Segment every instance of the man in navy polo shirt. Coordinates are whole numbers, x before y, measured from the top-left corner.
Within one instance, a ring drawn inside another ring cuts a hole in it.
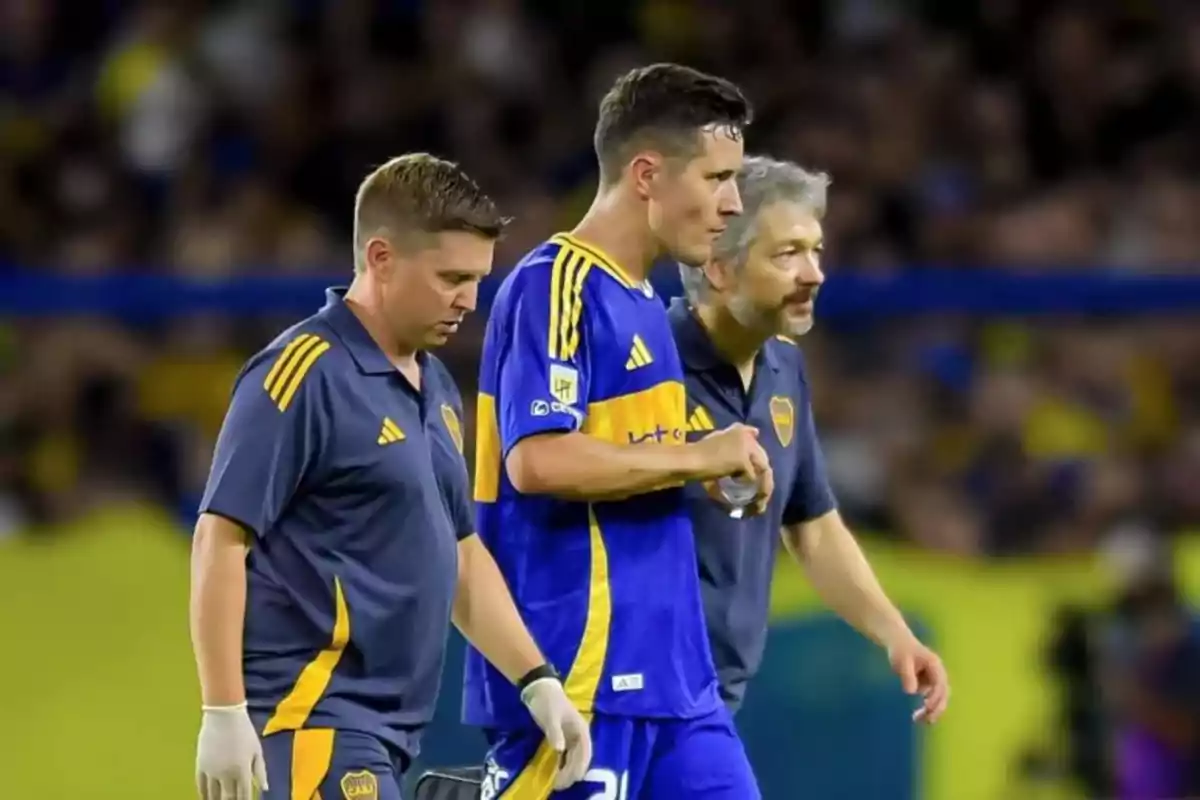
[[[812,327],[814,299],[824,279],[821,269],[822,226],[828,178],[791,164],[760,157],[746,159],[737,179],[744,215],[730,220],[705,268],[680,267],[687,300],[676,300],[669,313],[686,373],[689,441],[738,422],[755,427],[770,460],[776,488],[764,513],[735,519],[696,485],[686,487],[696,538],[706,618],[723,697],[732,710],[740,706],[746,684],[759,668],[767,634],[770,585],[780,539],[803,567],[824,601],[848,622],[888,651],[889,660],[907,692],[924,697],[914,718],[933,723],[945,711],[949,684],[940,658],[916,639],[896,607],[889,601],[835,506],[815,428],[802,354],[794,342]]]
[[[461,398],[448,372],[426,349],[444,343],[476,304],[478,284],[491,270],[494,243],[504,224],[492,201],[454,164],[420,153],[391,160],[363,181],[355,206],[355,278],[349,290],[330,290],[324,309],[286,331],[250,361],[239,375],[213,460],[193,545],[191,624],[203,698],[197,765],[198,790],[205,800],[249,800],[256,782],[268,800],[356,799],[401,800],[400,776],[417,753],[420,733],[433,715],[450,618],[501,673],[520,686],[522,700],[560,758],[559,780],[566,786],[582,777],[590,757],[589,731],[522,623],[498,569],[475,533],[463,442]]]

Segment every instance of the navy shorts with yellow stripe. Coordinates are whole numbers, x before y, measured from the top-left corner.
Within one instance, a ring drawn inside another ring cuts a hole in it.
[[[554,792],[552,786],[557,766],[556,754],[547,748],[540,732],[492,733],[482,792],[482,800],[679,800],[683,798],[702,800],[760,800],[761,796],[753,772],[728,710],[723,706],[710,714],[693,720],[654,720],[596,715],[592,720],[593,759],[585,780],[562,792]]]
[[[353,731],[336,731],[332,729],[306,729],[274,733],[262,739],[270,789],[260,800],[402,800],[401,783],[405,764],[376,737]]]

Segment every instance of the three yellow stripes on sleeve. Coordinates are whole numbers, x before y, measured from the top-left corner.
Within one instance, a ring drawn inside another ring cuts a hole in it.
[[[263,386],[281,413],[286,411],[307,374],[319,358],[331,348],[329,343],[312,334],[302,334],[290,342],[284,349],[265,378]]]
[[[569,361],[575,357],[580,343],[579,325],[582,312],[582,291],[587,276],[594,262],[582,252],[574,248],[563,246],[559,251],[552,266],[551,279],[550,316],[548,338],[548,354],[551,359]]]

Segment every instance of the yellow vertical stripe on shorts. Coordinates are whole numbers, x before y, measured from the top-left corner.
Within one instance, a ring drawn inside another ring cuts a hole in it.
[[[304,729],[295,731],[293,740],[291,770],[291,787],[290,800],[313,800],[319,797],[319,788],[329,771],[333,757],[335,734],[334,729]]]
[[[508,785],[498,796],[504,800],[546,800],[553,791],[558,765],[558,755],[544,740],[532,757]]]
[[[284,730],[297,730],[302,728],[331,681],[333,672],[341,658],[350,637],[350,621],[346,602],[340,580],[335,577],[335,619],[330,644],[305,666],[301,672],[291,692],[281,700],[264,728],[264,735]]]

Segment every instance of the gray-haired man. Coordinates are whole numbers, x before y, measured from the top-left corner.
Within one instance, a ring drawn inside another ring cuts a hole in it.
[[[824,280],[821,259],[828,176],[808,172],[793,164],[756,156],[746,159],[737,179],[744,212],[732,220],[716,244],[712,260],[702,268],[680,267],[687,300],[676,300],[670,314],[687,379],[689,441],[738,422],[755,427],[770,459],[776,488],[764,514],[735,518],[709,498],[701,486],[687,486],[708,628],[724,699],[734,710],[741,704],[746,684],[760,665],[766,638],[770,584],[780,539],[801,565],[827,605],[885,650],[906,691],[924,698],[913,718],[934,723],[944,711],[949,695],[947,675],[939,657],[919,642],[885,594],[837,510],[816,433],[802,355],[794,340],[812,329],[815,298]]]

